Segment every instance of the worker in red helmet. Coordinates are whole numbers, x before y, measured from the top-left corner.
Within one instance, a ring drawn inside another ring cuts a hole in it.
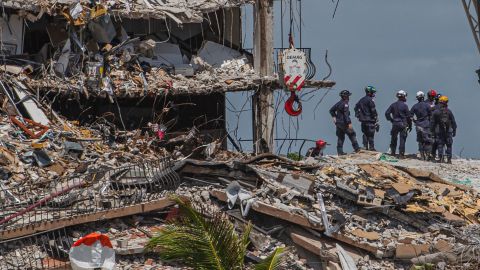
[[[324,156],[323,151],[327,145],[327,141],[326,143],[325,141],[320,139],[321,140],[317,140],[315,144],[315,147],[310,148],[307,152],[306,157],[320,157]]]
[[[439,99],[442,95],[438,92],[437,91],[432,89],[427,94],[428,99],[427,103],[429,104],[431,111],[431,115],[433,115],[435,111],[439,109],[440,107],[439,103]],[[439,133],[438,129],[438,127],[436,131],[432,133],[432,136],[431,153],[428,159],[431,160],[435,160],[437,156],[438,145],[438,141],[435,135]],[[433,124],[432,120],[431,122],[430,120],[430,124]]]
[[[427,92],[427,102],[430,106],[432,109],[435,105],[435,100],[437,95],[437,91],[432,89]]]

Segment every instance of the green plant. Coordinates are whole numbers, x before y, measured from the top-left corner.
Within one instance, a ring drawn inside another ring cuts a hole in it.
[[[243,269],[244,265],[244,259],[249,241],[249,237],[252,227],[251,222],[245,227],[242,235],[237,234],[233,225],[224,213],[205,207],[193,207],[189,202],[185,202],[177,197],[172,197],[179,207],[180,216],[165,226],[160,234],[151,238],[145,248],[150,251],[158,251],[161,258],[167,261],[178,261],[189,267],[202,270],[228,270]],[[271,270],[278,269],[282,259],[285,248],[277,248],[272,254],[259,264],[255,266],[255,270]]]
[[[146,246],[147,250],[158,250],[161,258],[167,261],[178,261],[186,265],[195,269],[224,270],[242,269],[244,265],[244,258],[249,241],[249,236],[252,226],[250,223],[245,228],[243,235],[239,236],[235,231],[234,226],[222,212],[212,210],[204,207],[194,208],[188,203],[178,198],[173,198],[179,206],[181,216],[165,226],[164,230],[157,236],[153,237]]]
[[[279,247],[274,250],[271,255],[270,255],[264,260],[260,263],[255,266],[255,270],[270,270],[279,269],[280,266],[282,262],[282,257],[283,259],[284,255],[285,248]]]
[[[303,157],[297,153],[296,153],[290,152],[292,153],[287,153],[287,158],[288,158],[295,161],[299,161],[303,159]]]

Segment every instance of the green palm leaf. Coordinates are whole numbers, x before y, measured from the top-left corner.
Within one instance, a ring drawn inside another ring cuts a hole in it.
[[[197,269],[206,269],[229,270],[242,269],[244,264],[244,258],[249,241],[248,236],[251,230],[251,223],[246,227],[243,236],[238,236],[233,225],[223,213],[202,207],[196,209],[189,204],[177,198],[173,198],[179,206],[181,217],[171,223],[166,225],[160,234],[152,238],[146,246],[147,250],[158,250],[161,258],[168,261],[172,260],[181,262],[187,266]]]
[[[280,266],[282,262],[282,257],[283,259],[284,255],[285,248],[281,247],[275,249],[268,257],[261,262],[255,266],[255,270],[272,270],[279,269]]]

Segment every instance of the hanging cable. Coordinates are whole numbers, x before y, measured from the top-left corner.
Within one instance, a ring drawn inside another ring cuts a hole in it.
[[[331,76],[332,72],[332,68],[328,60],[328,50],[327,48],[325,55],[325,61],[329,69],[329,70],[328,74],[321,80],[325,80],[327,79]]]
[[[280,22],[281,30],[281,47],[283,50],[284,46],[284,33],[283,16],[283,0],[281,0],[280,3],[281,14],[282,14],[280,21],[282,22]]]
[[[294,22],[293,12],[292,1],[294,0],[290,0],[289,4],[290,8],[289,13],[290,11],[289,17],[290,17],[289,34],[289,48],[293,48],[294,44],[293,35],[293,20]]]
[[[334,11],[332,18],[333,19],[334,19],[337,11],[337,9],[339,5],[340,0],[337,0],[337,1]]]
[[[302,9],[301,0],[298,0],[299,8],[299,40],[300,48],[302,48],[302,17],[303,19],[302,14]]]

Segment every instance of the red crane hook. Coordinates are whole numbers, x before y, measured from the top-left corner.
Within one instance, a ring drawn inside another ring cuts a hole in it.
[[[285,111],[291,116],[297,116],[301,114],[302,112],[302,105],[298,97],[294,91],[291,91],[291,95],[287,100],[285,103]],[[297,109],[294,109],[293,105],[295,104],[293,103],[297,103]]]

